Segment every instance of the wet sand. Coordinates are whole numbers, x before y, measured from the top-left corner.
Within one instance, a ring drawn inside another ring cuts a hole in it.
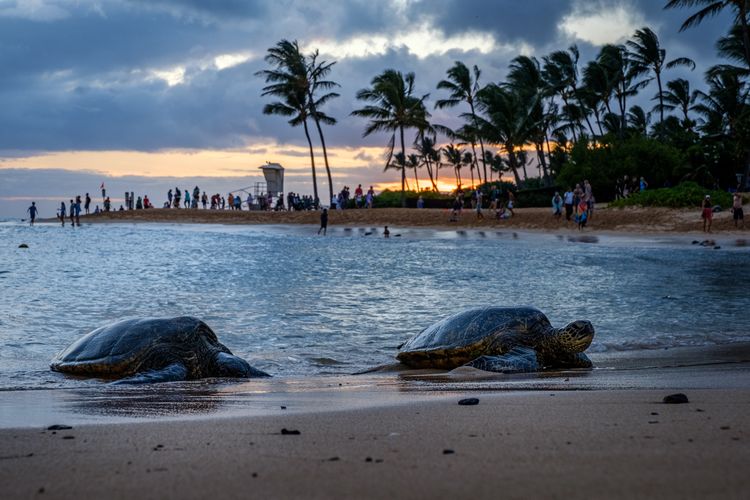
[[[475,212],[468,209],[464,211],[457,222],[450,222],[451,214],[448,209],[415,209],[384,208],[371,210],[361,209],[330,212],[329,227],[344,226],[379,227],[386,225],[394,227],[475,228],[505,228],[541,231],[578,231],[575,223],[555,219],[548,208],[523,208],[515,210],[516,215],[507,220],[496,220],[488,209],[484,211],[485,219],[477,219]],[[300,224],[319,225],[320,217],[319,212],[289,212],[227,211],[179,209],[151,209],[145,210],[103,213],[81,217],[82,223],[111,222],[209,223],[216,224]],[[702,221],[698,210],[655,208],[634,208],[597,208],[584,232],[661,233],[702,233]],[[744,230],[735,230],[730,211],[714,214],[712,230],[718,233],[746,234]],[[56,222],[53,218],[45,222]]]
[[[0,439],[0,479],[4,498],[206,498],[535,498],[744,498],[750,485],[746,464],[750,463],[750,368],[747,345],[716,347],[704,358],[698,349],[653,352],[640,362],[600,356],[597,370],[518,375],[494,375],[462,368],[451,373],[402,371],[357,376],[259,380],[232,384],[203,382],[105,390],[19,391],[0,395],[0,413],[4,416]],[[663,404],[664,396],[681,391],[689,397],[688,404]],[[479,398],[478,406],[458,406],[459,399]],[[47,430],[49,424],[68,424],[73,429]]]

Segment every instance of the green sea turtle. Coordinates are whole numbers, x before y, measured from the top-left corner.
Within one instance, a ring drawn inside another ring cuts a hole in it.
[[[128,319],[93,330],[56,355],[50,364],[51,370],[76,375],[120,379],[115,383],[145,383],[195,379],[207,377],[233,377],[238,378],[265,377],[269,375],[250,366],[245,360],[233,355],[229,349],[219,342],[214,332],[201,320],[191,317]]]
[[[533,307],[484,307],[471,309],[452,315],[426,328],[402,345],[397,357],[400,362],[414,368],[428,368],[451,369],[464,365],[495,372],[522,372],[535,371],[551,368],[587,368],[593,365],[583,351],[590,345],[594,335],[594,328],[589,321],[576,321],[560,329],[554,328],[542,312]]]

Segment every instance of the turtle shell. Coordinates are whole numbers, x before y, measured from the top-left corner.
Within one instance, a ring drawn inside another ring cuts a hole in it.
[[[229,350],[217,340],[215,333],[201,320],[191,317],[128,319],[96,329],[81,338],[55,356],[50,365],[52,370],[80,375],[125,376],[144,370],[159,369],[175,361],[182,361],[191,373],[201,373],[201,367],[219,351],[231,354]]]
[[[448,369],[463,365],[489,351],[498,354],[517,345],[527,345],[533,348],[535,342],[553,330],[548,318],[538,309],[531,307],[485,307],[466,310],[448,317],[426,328],[405,343],[396,358],[403,363],[413,367],[426,367]]]

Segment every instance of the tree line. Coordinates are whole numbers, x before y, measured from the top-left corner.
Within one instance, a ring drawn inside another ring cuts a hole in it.
[[[427,103],[430,94],[416,95],[414,73],[387,69],[372,79],[369,86],[358,91],[355,98],[363,104],[350,114],[366,119],[363,136],[385,132],[388,136],[385,169],[400,171],[402,206],[409,186],[407,172],[415,177],[413,189],[437,191],[440,170],[450,169],[456,186],[467,185],[466,169],[472,185],[489,183],[506,173],[512,175],[517,187],[566,185],[588,176],[599,187],[604,199],[613,196],[616,178],[645,175],[660,186],[689,179],[710,186],[735,186],[750,164],[750,0],[667,0],[664,9],[697,8],[682,24],[681,31],[693,28],[709,17],[729,10],[734,19],[726,35],[716,41],[717,54],[723,61],[705,71],[705,88],[695,90],[685,78],[668,79],[671,70],[680,66],[695,70],[695,62],[685,57],[670,58],[651,27],[639,28],[626,43],[603,45],[594,59],[583,64],[576,45],[538,57],[521,55],[512,60],[505,81],[481,85],[481,69],[456,61],[436,87],[442,96],[433,104],[436,109],[459,108],[460,126],[453,128],[432,122]],[[289,117],[290,126],[302,125],[309,147],[314,194],[318,198],[314,150],[307,122],[314,124],[320,138],[331,198],[333,189],[322,125],[334,125],[337,121],[321,109],[340,94],[333,91],[339,84],[327,78],[335,62],[320,61],[318,51],[303,55],[296,41],[283,40],[268,50],[265,60],[272,68],[257,73],[267,80],[262,95],[279,99],[265,106],[262,112]],[[634,98],[654,83],[656,88],[652,110],[632,104]],[[420,186],[418,170],[427,171],[427,187]],[[539,176],[529,176],[527,166],[536,166]],[[441,148],[439,137],[446,138]]]

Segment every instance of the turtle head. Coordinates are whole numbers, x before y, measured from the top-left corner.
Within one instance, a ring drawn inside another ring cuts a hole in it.
[[[270,375],[254,368],[245,360],[234,355],[223,352],[217,352],[215,360],[216,360],[217,376],[221,377],[240,378],[269,377]]]
[[[590,346],[594,336],[594,327],[590,321],[583,320],[579,320],[571,323],[559,330],[559,343],[567,350],[574,353],[582,352]]]

